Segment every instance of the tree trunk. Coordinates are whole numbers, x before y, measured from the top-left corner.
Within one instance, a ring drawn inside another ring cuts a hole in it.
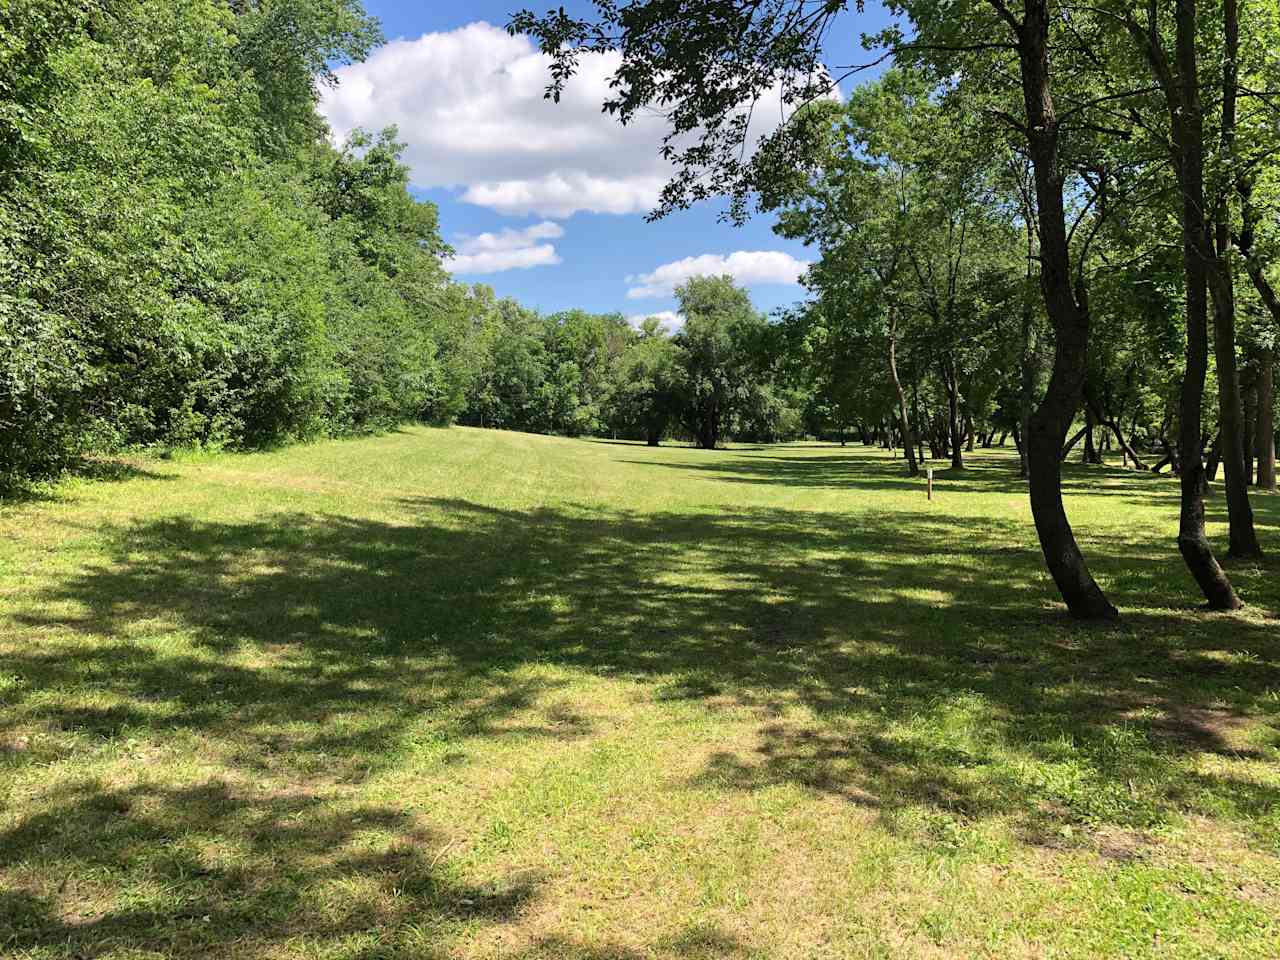
[[[1275,407],[1274,388],[1274,348],[1268,347],[1260,352],[1257,386],[1256,446],[1257,456],[1257,468],[1256,483],[1259,488],[1273,492],[1277,490],[1275,429],[1274,412]]]
[[[1236,355],[1236,320],[1228,205],[1225,196],[1214,207],[1212,256],[1207,258],[1206,273],[1214,308],[1214,341],[1219,399],[1225,491],[1229,517],[1229,557],[1259,557],[1262,552],[1256,533],[1245,471],[1246,436]],[[1223,0],[1223,20],[1226,54],[1224,61],[1222,117],[1222,144],[1225,156],[1230,156],[1234,149],[1238,43],[1238,13],[1236,0]],[[1196,24],[1195,0],[1183,0],[1179,7],[1178,27],[1191,32],[1193,43]],[[1184,57],[1179,49],[1179,71],[1186,85],[1194,81],[1196,68],[1194,48]],[[1184,145],[1196,154],[1201,175],[1198,186],[1203,198],[1203,141]],[[1196,113],[1188,122],[1201,126],[1198,88],[1191,96],[1196,102],[1187,106]]]
[[[889,331],[889,368],[891,380],[897,397],[902,444],[907,461],[908,475],[913,477],[919,475],[919,468],[916,458],[916,446],[912,431],[905,395],[899,376],[896,362],[897,320],[896,306],[890,304],[889,313],[890,318]]]
[[[1034,394],[1036,378],[1036,335],[1034,309],[1032,298],[1032,284],[1036,262],[1035,249],[1035,212],[1026,191],[1022,191],[1026,238],[1026,272],[1022,303],[1021,328],[1020,377],[1017,418],[1014,425],[1014,435],[1019,455],[1019,477],[1026,480],[1029,475],[1028,451],[1024,438],[1029,434],[1029,421],[1034,405]]]
[[[1074,448],[1085,435],[1088,428],[1084,427],[1079,430],[1072,438],[1065,443],[1061,452],[1060,461],[1065,462]]]
[[[1186,369],[1180,396],[1179,446],[1181,451],[1179,551],[1212,609],[1235,609],[1241,606],[1230,581],[1214,556],[1205,531],[1204,474],[1200,440],[1204,389],[1208,360],[1207,270],[1213,258],[1207,224],[1203,178],[1203,117],[1198,85],[1195,0],[1176,0],[1176,43],[1177,79],[1173,76],[1152,22],[1146,48],[1154,72],[1166,95],[1173,132],[1173,158],[1182,202],[1181,210],[1186,301]]]
[[[963,451],[964,442],[959,403],[958,386],[951,357],[940,361],[942,376],[947,393],[948,407],[948,420],[947,424],[948,442],[952,468],[959,470],[964,468]]]
[[[1109,417],[1097,403],[1094,395],[1086,384],[1085,393],[1086,408],[1091,411],[1096,422],[1111,431],[1117,442],[1124,457],[1138,469],[1146,469],[1145,465],[1140,458],[1131,442],[1126,440],[1119,424],[1114,417]]]
[[[1184,275],[1186,291],[1186,369],[1180,392],[1181,501],[1178,546],[1184,560],[1212,609],[1234,609],[1240,605],[1230,582],[1214,556],[1205,532],[1203,491],[1204,471],[1199,439],[1208,354],[1207,275],[1210,262],[1214,260],[1207,222],[1203,182],[1203,118],[1198,85],[1195,0],[1176,0],[1176,75],[1163,48],[1156,20],[1158,6],[1150,4],[1146,28],[1133,19],[1128,20],[1129,31],[1151,68],[1152,74],[1165,96],[1172,129],[1171,156],[1181,197]]]
[[[1059,157],[1059,123],[1051,94],[1048,36],[1051,12],[1048,0],[1024,0],[1025,17],[1016,28],[1026,121],[1026,133],[1034,170],[1040,243],[1041,284],[1047,311],[1056,335],[1053,365],[1045,396],[1030,417],[1025,442],[1028,449],[1030,501],[1039,539],[1049,570],[1073,618],[1114,620],[1118,613],[1092,577],[1069,524],[1062,496],[1060,450],[1079,403],[1085,376],[1090,322],[1072,288],[1064,199],[1064,183]]]
[[[1258,383],[1258,411],[1256,427],[1256,447],[1258,459],[1257,484],[1260,488],[1274,491],[1276,486],[1274,403],[1274,348],[1266,348],[1260,353]],[[1237,179],[1237,191],[1241,197],[1242,223],[1238,246],[1247,272],[1259,297],[1276,323],[1280,325],[1280,298],[1270,284],[1262,264],[1256,259],[1253,247],[1257,214],[1252,201],[1253,181],[1249,174]]]
[[[1252,382],[1242,386],[1244,410],[1242,434],[1243,438],[1243,477],[1246,485],[1254,485],[1254,462],[1256,439],[1257,384]]]
[[[1211,482],[1216,480],[1221,458],[1221,449],[1220,434],[1215,436],[1209,450],[1205,469],[1206,483]]]
[[[922,424],[920,415],[918,387],[913,384],[912,390],[913,392],[912,403],[914,418],[914,422],[917,428]],[[914,433],[918,451],[917,465],[921,464],[925,460],[924,441],[923,436],[918,432]]]
[[[1102,464],[1102,460],[1095,442],[1095,420],[1090,407],[1086,403],[1085,408],[1086,423],[1085,428],[1085,446],[1082,457],[1082,463],[1090,465]]]

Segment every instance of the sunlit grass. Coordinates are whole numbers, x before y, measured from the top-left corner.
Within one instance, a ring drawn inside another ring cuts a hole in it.
[[[1250,607],[1233,616],[1202,613],[1174,548],[1176,484],[1107,467],[1068,470],[1069,512],[1098,576],[1126,615],[1118,629],[1081,628],[1064,619],[1044,573],[1011,451],[979,452],[963,475],[940,472],[934,501],[882,451],[813,444],[707,452],[477,431],[412,429],[383,437],[251,455],[148,462],[0,509],[0,955],[7,957],[633,958],[1276,956],[1280,946],[1280,593],[1274,562],[1231,570]],[[1263,541],[1280,555],[1280,499],[1255,499]]]

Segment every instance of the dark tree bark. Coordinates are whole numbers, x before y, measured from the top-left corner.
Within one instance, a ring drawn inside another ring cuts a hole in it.
[[[1248,491],[1249,478],[1246,474],[1246,430],[1236,356],[1236,326],[1229,208],[1225,196],[1215,206],[1213,218],[1213,256],[1208,262],[1206,271],[1214,309],[1214,343],[1218,385],[1225,491],[1229,517],[1229,557],[1259,557],[1262,552],[1256,532]],[[1231,156],[1234,151],[1239,32],[1237,0],[1223,0],[1223,24],[1225,45],[1221,139],[1224,155]],[[1195,30],[1195,0],[1190,0],[1189,29]],[[1195,61],[1191,58],[1185,69],[1196,70]],[[1203,152],[1202,141],[1188,147]]]
[[[1052,96],[1048,45],[1051,10],[1048,0],[1023,0],[1024,18],[1019,22],[1002,0],[988,0],[1013,29],[1017,38],[1025,114],[1025,132],[1033,165],[1040,246],[1041,285],[1048,314],[1056,335],[1053,364],[1045,396],[1029,419],[1025,441],[1029,457],[1029,482],[1031,507],[1046,564],[1073,618],[1108,621],[1118,614],[1092,576],[1069,523],[1062,496],[1060,450],[1078,408],[1085,377],[1090,320],[1073,290],[1064,200],[1064,176],[1059,156],[1060,123]]]
[[[948,420],[947,424],[948,440],[952,468],[959,470],[964,468],[963,451],[964,442],[961,419],[958,386],[953,359],[949,355],[938,362],[947,393],[948,407]]]
[[[1020,377],[1017,420],[1014,425],[1014,434],[1019,454],[1021,480],[1029,477],[1029,467],[1027,447],[1021,438],[1029,434],[1029,422],[1034,406],[1034,393],[1036,377],[1035,354],[1035,330],[1034,313],[1030,289],[1035,261],[1035,225],[1034,206],[1027,192],[1024,179],[1020,179],[1024,218],[1026,222],[1026,256],[1027,268],[1026,277],[1027,287],[1023,296],[1021,326]]]
[[[1082,463],[1092,465],[1100,464],[1102,459],[1095,444],[1094,430],[1095,426],[1095,421],[1090,407],[1086,403],[1085,410],[1086,420],[1085,429],[1085,446],[1082,457]]]
[[[918,389],[913,383],[912,390],[912,402],[914,418],[914,422],[917,428],[921,425],[919,397]],[[923,437],[915,432],[915,438],[918,450],[917,465],[924,461],[925,457]]]
[[[1258,378],[1258,412],[1256,425],[1257,487],[1274,491],[1276,487],[1274,401],[1274,348],[1266,348],[1260,352]],[[1254,245],[1257,214],[1252,197],[1254,186],[1251,176],[1245,175],[1237,179],[1237,191],[1241,199],[1242,225],[1237,245],[1247,273],[1260,299],[1278,325],[1280,325],[1280,298],[1268,280],[1263,265],[1255,256]]]
[[[1124,436],[1119,424],[1113,416],[1109,416],[1097,402],[1086,384],[1085,393],[1085,402],[1097,423],[1111,431],[1124,455],[1138,470],[1147,469],[1133,446]]]
[[[1251,378],[1248,383],[1242,380],[1242,387],[1244,410],[1242,434],[1244,439],[1243,448],[1243,475],[1246,485],[1254,485],[1254,463],[1256,432],[1257,394],[1256,383]]]
[[[1210,263],[1215,260],[1206,217],[1203,170],[1203,112],[1200,98],[1196,44],[1196,0],[1176,0],[1176,74],[1165,53],[1156,22],[1157,6],[1150,5],[1146,29],[1130,18],[1129,30],[1142,51],[1166,99],[1172,130],[1171,159],[1176,173],[1181,201],[1184,276],[1186,292],[1186,369],[1180,396],[1181,503],[1178,545],[1185,562],[1212,609],[1237,609],[1241,604],[1229,580],[1214,555],[1205,531],[1204,466],[1201,456],[1200,431],[1203,415],[1203,397],[1208,361],[1208,275]]]
[[[1065,462],[1074,448],[1087,433],[1088,426],[1082,428],[1069,440],[1064,445],[1061,453],[1060,460]]]
[[[913,477],[919,475],[919,468],[916,458],[916,445],[914,439],[904,391],[899,377],[896,358],[897,338],[897,308],[892,303],[889,307],[889,335],[888,339],[889,353],[889,372],[898,403],[899,425],[902,436],[902,443],[907,461],[908,475]]]
[[[1176,81],[1164,63],[1165,89],[1171,115],[1177,177],[1180,189],[1187,319],[1186,372],[1182,388],[1179,435],[1181,454],[1181,506],[1178,545],[1186,563],[1212,609],[1238,609],[1241,605],[1231,583],[1214,556],[1205,531],[1204,476],[1200,430],[1203,414],[1203,393],[1208,361],[1208,312],[1207,293],[1209,266],[1213,258],[1207,224],[1203,175],[1203,114],[1199,88],[1196,42],[1196,0],[1176,0]],[[1153,56],[1160,50],[1154,23],[1150,24]]]
[[[1274,392],[1274,349],[1269,347],[1260,352],[1257,385],[1256,447],[1258,457],[1256,483],[1259,488],[1271,491],[1277,490],[1275,429],[1274,412],[1275,403]]]
[[[1220,435],[1215,435],[1209,450],[1206,460],[1205,474],[1207,483],[1216,480],[1221,458],[1221,448]]]

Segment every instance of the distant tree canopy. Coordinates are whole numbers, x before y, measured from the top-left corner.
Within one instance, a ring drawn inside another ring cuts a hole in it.
[[[149,446],[247,447],[378,430],[412,418],[578,435],[609,434],[657,441],[672,432],[717,442],[742,433],[775,438],[784,417],[764,403],[766,367],[747,356],[760,345],[745,333],[766,323],[727,279],[707,283],[736,304],[729,318],[715,305],[698,305],[682,341],[651,324],[636,331],[619,315],[571,311],[544,316],[449,278],[435,206],[413,199],[395,130],[356,133],[335,149],[316,110],[317,86],[334,82],[333,66],[363,58],[382,37],[357,0],[274,0],[270,3],[207,0],[31,0],[0,11],[0,486],[52,475],[85,453]],[[719,324],[732,343],[726,353],[698,353],[707,324]]]

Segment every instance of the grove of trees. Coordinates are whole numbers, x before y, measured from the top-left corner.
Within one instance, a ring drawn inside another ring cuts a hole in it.
[[[27,0],[0,8],[0,488],[54,475],[84,455],[136,447],[252,447],[379,430],[407,420],[658,439],[674,429],[711,444],[740,433],[772,439],[793,424],[762,378],[763,319],[727,280],[697,280],[682,291],[690,323],[675,340],[652,324],[637,332],[620,317],[573,312],[543,316],[448,277],[435,206],[413,199],[395,130],[356,134],[336,149],[316,108],[318,86],[333,82],[335,65],[364,57],[382,36],[357,0],[273,0],[269,3],[210,0]]]
[[[1112,619],[1117,613],[1092,576],[1069,522],[1062,494],[1061,463],[1081,420],[1085,458],[1097,458],[1100,427],[1132,458],[1144,436],[1181,475],[1179,550],[1211,609],[1233,609],[1241,604],[1205,533],[1207,475],[1222,469],[1232,557],[1255,558],[1262,553],[1248,496],[1251,483],[1275,489],[1274,346],[1280,317],[1274,283],[1280,243],[1280,8],[1271,0],[1076,3],[1045,0],[889,0],[892,25],[862,39],[868,63],[834,66],[824,60],[825,41],[864,9],[861,3],[753,0],[738,3],[592,0],[593,15],[518,13],[510,28],[535,35],[552,61],[547,95],[557,97],[585,55],[609,52],[621,58],[605,108],[625,123],[658,104],[669,123],[665,151],[677,167],[655,216],[716,196],[728,196],[730,216],[742,220],[755,208],[779,211],[779,230],[818,246],[823,258],[809,276],[815,300],[798,311],[796,340],[812,351],[808,372],[840,417],[854,409],[893,424],[908,447],[928,437],[962,468],[961,444],[993,426],[1018,436],[1044,560],[1071,614],[1082,619]],[[833,105],[838,81],[890,60],[891,73]],[[792,116],[763,136],[752,123],[757,105],[780,97]]]

